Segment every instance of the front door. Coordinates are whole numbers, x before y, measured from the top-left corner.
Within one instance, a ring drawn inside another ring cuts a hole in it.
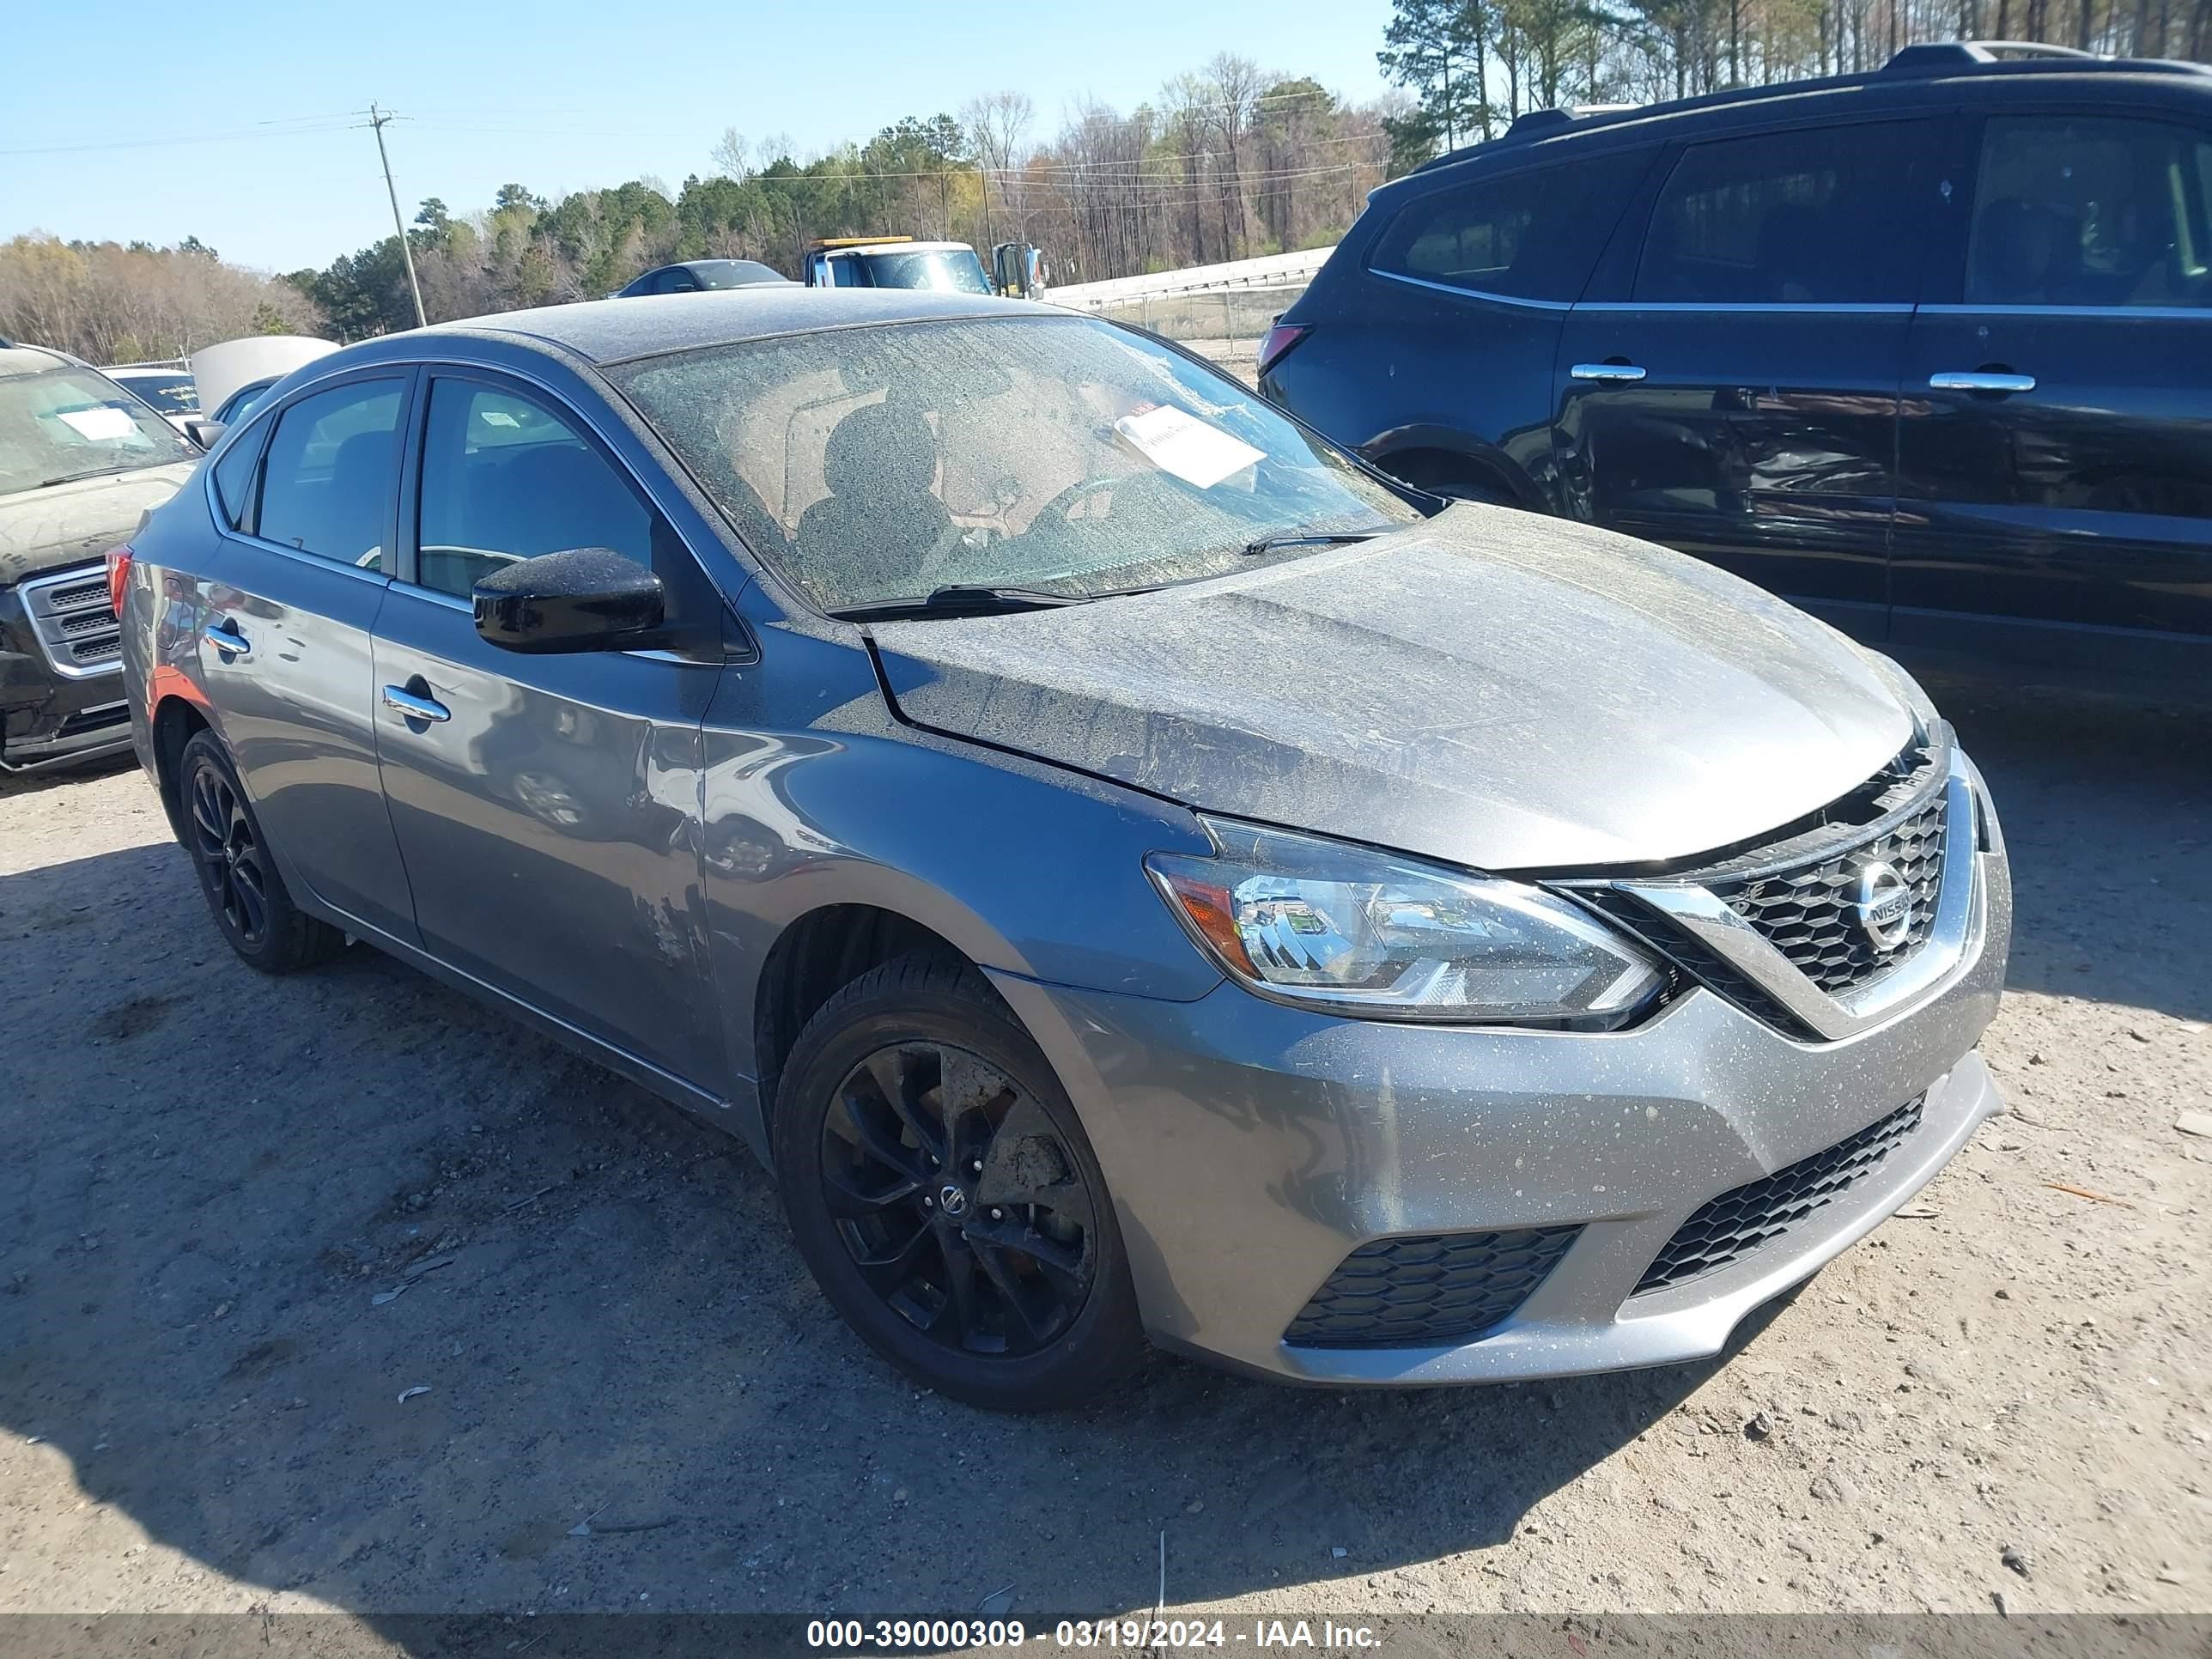
[[[423,945],[447,963],[673,1078],[719,1094],[727,1070],[701,940],[699,815],[701,720],[721,669],[719,655],[608,651],[544,656],[519,654],[487,643],[474,629],[469,593],[476,580],[517,560],[576,547],[608,548],[661,573],[675,617],[720,602],[665,521],[573,410],[547,394],[501,380],[429,374],[407,579],[395,583],[376,627],[377,744],[392,818],[407,866]]]
[[[2205,392],[2212,360],[2212,132],[2146,116],[2056,112],[1990,117],[1979,131],[1972,202],[1943,302],[1924,306],[1910,335],[1900,447],[1903,492],[1893,548],[1897,639],[1916,642],[2089,659],[2118,648],[2147,667],[2200,659],[2212,633],[2212,408]]]
[[[407,942],[416,939],[413,906],[382,796],[373,732],[372,630],[390,586],[400,444],[411,376],[386,370],[299,398],[280,410],[257,468],[252,445],[228,452],[216,474],[226,521],[221,546],[198,585],[196,619],[200,683],[220,717],[222,735],[285,875],[334,910]]]
[[[1685,147],[1655,198],[1625,300],[1588,299],[1569,312],[1558,360],[1554,448],[1571,509],[1596,523],[1705,558],[1871,639],[1885,635],[1887,544],[1895,493],[1894,435],[1900,371],[1917,284],[1924,123],[1893,121],[1762,132]]]

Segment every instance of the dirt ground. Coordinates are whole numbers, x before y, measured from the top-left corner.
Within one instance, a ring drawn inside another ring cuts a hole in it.
[[[1990,1123],[1916,1206],[1744,1330],[1720,1363],[1548,1385],[1404,1394],[1295,1392],[1160,1359],[1127,1395],[1081,1416],[1006,1420],[916,1394],[847,1334],[808,1281],[750,1153],[365,948],[308,976],[264,980],[228,957],[137,771],[0,787],[0,1611],[710,1609],[1050,1617],[1152,1607],[1164,1534],[1167,1603],[1228,1610],[2212,1610],[2211,1142],[2176,1130],[2178,1114],[2212,1108],[2212,744],[2203,713],[2148,702],[1944,676],[1930,682],[1990,777],[2014,850],[2021,910],[2010,995],[1986,1048],[2015,1110]]]

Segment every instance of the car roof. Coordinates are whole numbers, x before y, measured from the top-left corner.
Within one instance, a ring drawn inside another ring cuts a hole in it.
[[[1470,165],[1506,164],[1527,156],[1564,156],[1568,149],[1661,142],[1683,136],[1682,128],[1752,126],[1817,112],[1844,118],[1876,110],[1957,106],[2007,95],[2161,94],[2200,99],[2212,97],[2212,67],[2173,60],[2101,58],[2068,49],[2014,42],[1944,42],[1904,47],[1882,67],[1863,72],[1735,88],[1640,106],[1536,110],[1518,118],[1504,135],[1433,158],[1372,193],[1381,198],[1421,188]]]
[[[648,306],[607,300],[519,310],[436,325],[428,329],[384,337],[394,349],[380,356],[403,356],[405,342],[427,335],[506,336],[559,348],[595,363],[843,326],[948,319],[1067,315],[1056,307],[988,296],[921,289],[821,289],[793,284],[766,285],[656,297]]]
[[[35,346],[0,342],[0,378],[9,378],[46,372],[57,367],[73,366],[76,361],[64,355]]]
[[[901,240],[836,247],[823,250],[833,258],[842,255],[873,255],[880,253],[954,251],[973,251],[970,244],[953,241],[921,241]]]

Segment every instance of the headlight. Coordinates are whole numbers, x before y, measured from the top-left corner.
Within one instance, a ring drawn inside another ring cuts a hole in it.
[[[1474,877],[1318,838],[1210,818],[1202,819],[1219,853],[1212,859],[1158,853],[1146,861],[1155,883],[1195,939],[1233,979],[1265,996],[1358,1018],[1613,1028],[1636,1014],[1664,983],[1657,967],[1624,940],[1573,905],[1519,883]]]

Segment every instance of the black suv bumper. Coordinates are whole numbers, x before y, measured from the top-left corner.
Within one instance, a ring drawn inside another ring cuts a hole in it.
[[[131,736],[112,619],[107,611],[105,568],[97,564],[44,573],[0,591],[0,771],[31,770],[85,763],[130,751]],[[96,605],[88,595],[94,584],[99,587]]]

